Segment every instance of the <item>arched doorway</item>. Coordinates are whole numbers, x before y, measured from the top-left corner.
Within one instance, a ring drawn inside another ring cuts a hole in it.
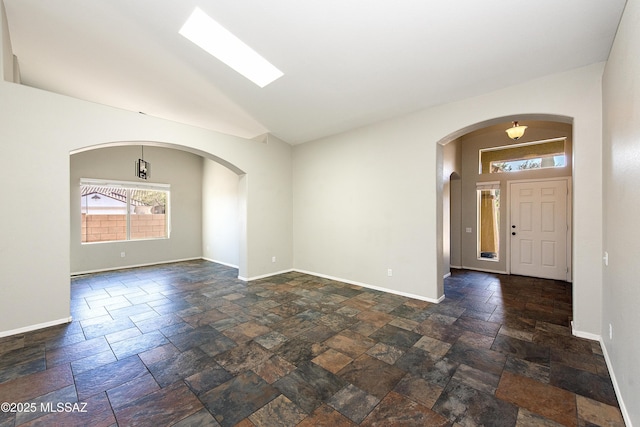
[[[71,224],[71,273],[96,271],[199,258],[204,258],[238,268],[240,278],[246,272],[246,177],[243,171],[232,164],[210,154],[175,144],[154,142],[125,141],[102,144],[70,152]],[[133,183],[139,182],[134,173],[134,163],[143,153],[145,158],[151,165],[151,175],[147,182],[170,185],[170,210],[166,213],[170,218],[168,238],[98,243],[82,243],[80,238],[81,220],[79,206],[80,178],[90,178]]]
[[[513,257],[512,246],[515,230],[510,229],[516,225],[509,222],[511,211],[509,189],[511,183],[517,182],[565,180],[569,186],[565,199],[568,206],[566,219],[568,236],[566,249],[562,249],[566,255],[566,280],[571,282],[572,248],[571,225],[572,221],[571,188],[573,173],[572,157],[573,147],[573,129],[572,120],[566,116],[543,115],[523,115],[502,117],[472,125],[441,141],[442,149],[438,151],[438,164],[444,165],[441,169],[443,226],[441,235],[443,252],[442,267],[445,276],[454,267],[507,274],[511,274]],[[531,166],[536,155],[535,144],[542,141],[561,140],[565,148],[565,163],[556,168]],[[482,169],[481,153],[484,149],[495,153],[505,147],[519,147],[506,153],[526,163],[522,168],[515,170],[490,172]],[[487,223],[494,225],[496,229],[491,238],[494,248],[490,251],[481,249],[482,223],[480,203],[482,190],[491,192],[494,216]],[[517,141],[510,140],[505,131],[515,119],[529,126],[524,137]],[[460,204],[459,211],[452,207],[455,200],[452,194],[455,185],[460,185]],[[458,243],[461,250],[459,263],[454,261],[453,249]],[[496,194],[501,195],[498,202]]]

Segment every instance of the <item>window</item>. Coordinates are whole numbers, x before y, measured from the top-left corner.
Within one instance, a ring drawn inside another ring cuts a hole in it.
[[[515,172],[534,169],[566,167],[565,142],[567,138],[557,138],[548,140],[484,149],[480,149],[480,173],[500,173]]]
[[[88,243],[151,239],[161,239],[169,237],[169,205],[170,185],[161,184],[107,181],[87,179],[81,179],[81,229],[82,243]]]
[[[477,211],[478,230],[477,253],[477,259],[499,261],[500,237],[499,227],[500,223],[500,182],[487,182],[476,184],[478,200]]]

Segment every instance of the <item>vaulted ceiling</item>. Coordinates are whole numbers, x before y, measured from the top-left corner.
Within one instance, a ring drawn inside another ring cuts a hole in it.
[[[111,0],[4,0],[13,50],[18,60],[23,84],[90,101],[249,138],[268,132],[294,145],[436,105],[451,102],[536,78],[606,60],[625,4],[625,0],[451,0],[445,1],[403,0]],[[284,76],[264,88],[258,87],[177,33],[196,5],[284,72]]]

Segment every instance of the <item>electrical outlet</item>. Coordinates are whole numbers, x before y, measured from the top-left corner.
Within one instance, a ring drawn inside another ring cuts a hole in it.
[[[125,252],[121,252],[120,256],[122,257],[120,258],[124,258],[126,256]]]
[[[609,256],[608,252],[605,251],[604,254],[603,258],[605,266],[608,266],[609,262]]]
[[[467,227],[466,229],[466,233],[472,233],[472,229],[471,227]]]
[[[390,278],[393,274],[393,273],[392,269],[388,269],[387,272],[387,274]]]
[[[275,263],[276,261],[276,256],[273,256],[272,259],[272,263]]]

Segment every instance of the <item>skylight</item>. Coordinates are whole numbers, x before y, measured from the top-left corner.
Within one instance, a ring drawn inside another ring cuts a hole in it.
[[[262,88],[281,77],[283,73],[251,48],[200,9],[196,8],[180,30],[179,33],[198,46]]]

